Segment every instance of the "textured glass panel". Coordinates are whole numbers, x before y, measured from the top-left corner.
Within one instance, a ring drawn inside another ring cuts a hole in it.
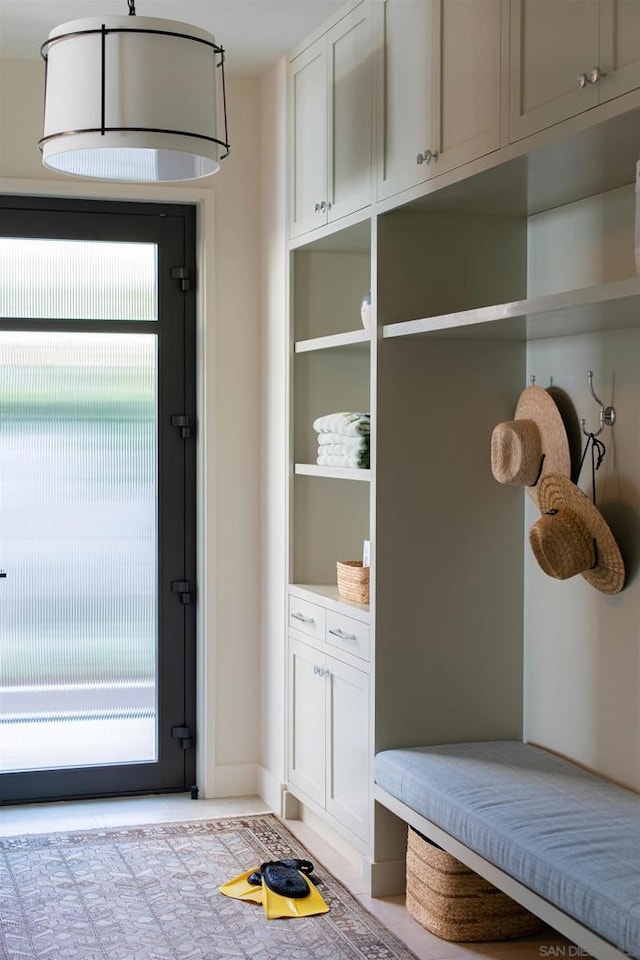
[[[0,579],[0,771],[156,761],[157,510],[156,499],[157,337],[153,335],[0,332],[0,572],[7,575]]]
[[[0,317],[12,319],[29,319],[157,321],[157,245],[149,243],[75,241],[0,237]]]

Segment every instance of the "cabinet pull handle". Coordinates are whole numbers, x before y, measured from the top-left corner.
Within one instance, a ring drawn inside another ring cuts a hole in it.
[[[595,66],[588,73],[581,73],[578,78],[578,86],[580,89],[584,89],[589,85],[593,85],[599,82],[604,77],[606,77],[606,73],[603,72],[599,66]]]
[[[304,623],[312,624],[315,622],[313,617],[306,617],[301,613],[295,612],[291,614],[292,618],[300,621]]]
[[[320,212],[324,212],[327,208],[327,203],[324,201],[322,201],[319,205],[319,210]]]
[[[423,163],[428,163],[432,160],[436,160],[438,157],[438,152],[427,149],[422,153],[418,153],[417,158],[417,162],[419,165]]]
[[[336,629],[329,629],[328,633],[337,637],[342,640],[351,641],[355,641],[358,637],[354,634],[345,633],[345,632],[338,628]]]
[[[313,670],[315,676],[324,677],[330,674],[329,670],[318,665],[314,665]]]
[[[316,203],[314,208],[315,212],[320,212],[321,210],[321,205],[320,203]]]

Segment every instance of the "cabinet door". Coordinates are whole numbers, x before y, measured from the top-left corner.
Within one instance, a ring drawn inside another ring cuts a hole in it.
[[[294,638],[289,637],[289,676],[288,680],[289,722],[289,779],[292,785],[299,787],[309,798],[324,806],[325,802],[325,732],[326,687],[327,683],[325,656]]]
[[[289,181],[290,235],[294,238],[325,223],[327,218],[327,131],[328,109],[327,84],[327,55],[326,38],[322,37],[294,60],[289,69],[289,88],[288,93],[289,115]]]
[[[597,65],[604,71],[605,75],[599,84],[600,103],[609,100],[640,87],[640,3],[636,0],[600,0],[600,59]]]
[[[372,27],[368,3],[362,3],[341,21],[328,33],[329,91],[328,165],[328,220],[334,220],[369,205],[371,200],[373,124],[372,80],[373,74]]]
[[[368,817],[369,764],[369,678],[367,674],[332,658],[327,658],[328,678],[328,694],[326,740],[327,746],[326,810],[362,840],[367,839]]]
[[[500,145],[501,93],[501,0],[439,0],[438,9],[440,44],[440,94],[435,105],[435,127],[437,132],[434,150],[438,150],[438,159],[431,164],[434,173],[441,173],[497,149]]]
[[[423,182],[435,172],[433,162],[424,162],[424,152],[437,150],[434,141],[434,68],[435,62],[434,53],[439,47],[436,30],[438,13],[437,0],[385,0],[383,7],[383,46],[384,68],[380,73],[382,80],[380,99],[382,107],[379,125],[380,139],[378,150],[380,162],[377,194],[380,200],[392,196],[402,190]]]
[[[579,76],[590,72],[599,63],[599,0],[511,0],[510,141],[517,140],[566,119],[598,104],[600,83],[588,83],[582,90],[578,84]]]

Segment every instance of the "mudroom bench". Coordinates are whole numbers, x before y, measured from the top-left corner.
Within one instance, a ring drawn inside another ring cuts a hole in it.
[[[515,741],[493,741],[386,750],[378,754],[375,761],[376,800],[599,960],[640,959],[640,795],[619,787],[545,750]]]

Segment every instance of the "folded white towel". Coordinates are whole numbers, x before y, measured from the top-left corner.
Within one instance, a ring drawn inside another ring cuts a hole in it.
[[[317,460],[318,465],[335,467],[358,468],[368,468],[368,463],[366,466],[361,462],[361,458],[357,455],[327,455],[319,453]]]
[[[369,436],[363,436],[353,437],[342,434],[332,433],[318,433],[318,445],[322,447],[339,445],[352,452],[358,452],[368,448],[370,440]],[[331,453],[336,451],[327,451]]]
[[[353,437],[365,436],[370,434],[370,413],[341,412],[320,417],[313,422],[313,429],[319,433],[333,433]]]
[[[357,457],[368,456],[369,452],[369,445],[364,445],[360,447],[345,443],[338,443],[323,444],[318,446],[318,455],[327,456],[342,456]]]

